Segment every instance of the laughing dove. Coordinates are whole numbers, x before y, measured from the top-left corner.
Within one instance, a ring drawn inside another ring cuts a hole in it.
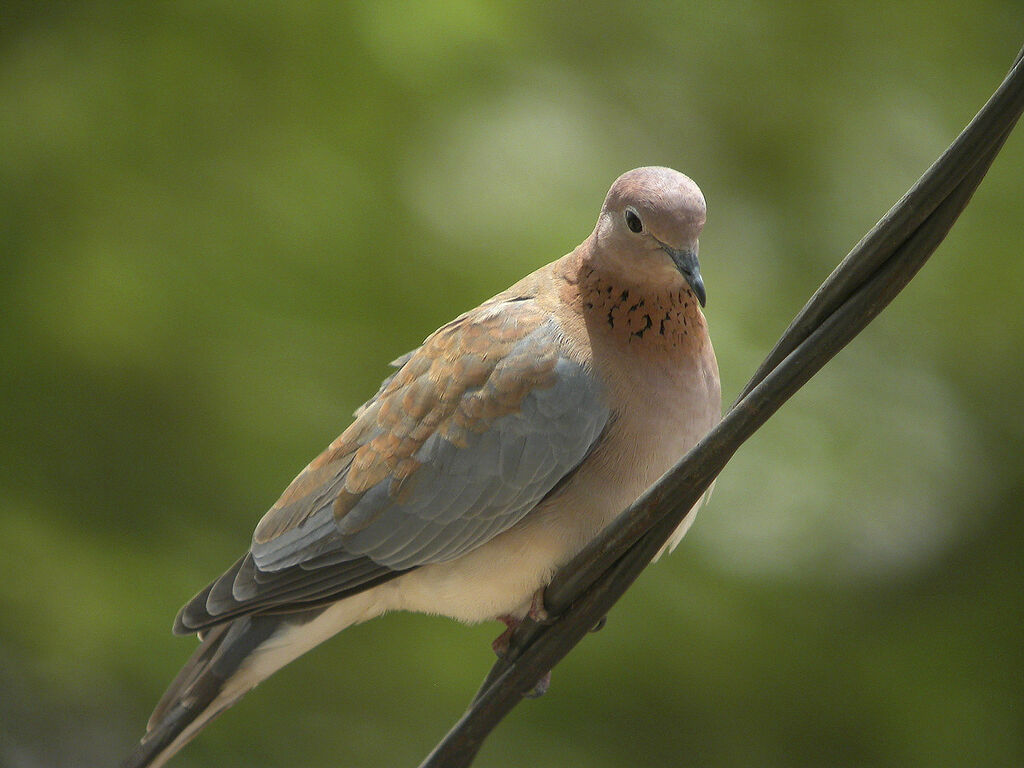
[[[393,610],[442,614],[468,623],[498,618],[512,625],[528,613],[554,573],[707,432],[721,418],[718,368],[701,309],[706,297],[697,259],[698,237],[705,221],[705,201],[695,182],[673,170],[652,166],[627,172],[611,185],[593,233],[576,249],[435,331],[417,349],[394,362],[398,369],[356,413],[354,422],[298,475],[256,527],[248,553],[180,610],[173,629],[178,634],[198,633],[201,643],[156,707],[143,740],[125,767],[160,766],[216,716],[270,674],[344,628]],[[684,535],[686,522],[670,544]]]

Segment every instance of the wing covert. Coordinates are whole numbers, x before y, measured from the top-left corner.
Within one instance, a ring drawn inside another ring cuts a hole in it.
[[[307,568],[365,558],[389,569],[401,570],[458,556],[516,523],[583,459],[609,419],[599,386],[588,369],[562,354],[557,323],[529,301],[489,303],[442,328],[406,357],[401,368],[360,411],[349,429],[301,473],[256,528],[251,553],[259,571],[279,571],[299,564]]]

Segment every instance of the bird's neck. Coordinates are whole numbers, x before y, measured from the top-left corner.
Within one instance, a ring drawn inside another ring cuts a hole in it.
[[[566,289],[565,297],[583,319],[592,344],[614,348],[622,353],[639,356],[654,355],[663,360],[678,360],[698,354],[709,344],[706,322],[693,292],[682,280],[671,286],[644,283],[603,269],[575,253],[564,260],[561,276]]]

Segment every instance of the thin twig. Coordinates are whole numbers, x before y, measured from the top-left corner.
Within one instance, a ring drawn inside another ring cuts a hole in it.
[[[1001,86],[951,146],[842,261],[796,317],[719,425],[557,574],[545,594],[546,608],[558,621],[546,626],[528,620],[513,634],[508,654],[496,663],[465,713],[419,768],[461,768],[470,765],[487,735],[539,680],[570,651],[624,593],[668,539],[742,443],[895,298],[934,252],[970,199],[1024,109],[1024,49]]]

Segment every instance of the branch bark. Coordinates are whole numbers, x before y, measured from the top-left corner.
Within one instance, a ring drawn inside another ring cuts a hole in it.
[[[545,593],[545,606],[555,622],[543,625],[526,620],[512,636],[508,654],[495,664],[464,714],[419,768],[462,768],[470,765],[486,738],[508,712],[593,628],[642,572],[740,446],[801,387],[893,300],[931,256],[962,212],[1024,110],[1024,48],[1003,83],[950,147],[853,249],[805,305],[756,372],[721,422],[668,472],[557,574]]]

